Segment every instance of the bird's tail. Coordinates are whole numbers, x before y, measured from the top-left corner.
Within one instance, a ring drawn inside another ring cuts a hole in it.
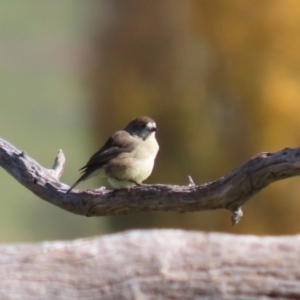
[[[70,187],[66,193],[67,194],[73,190],[81,181],[83,181],[89,177],[94,170],[92,171],[89,170],[85,170],[81,177]]]
[[[67,194],[73,190],[83,179],[81,178],[82,176],[67,190],[66,194]]]

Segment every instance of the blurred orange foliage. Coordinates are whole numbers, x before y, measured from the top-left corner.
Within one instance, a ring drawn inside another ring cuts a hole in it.
[[[237,0],[187,1],[108,0],[101,8],[104,19],[95,18],[94,54],[89,67],[89,83],[92,90],[92,102],[91,111],[96,133],[100,132],[102,136],[108,136],[134,116],[143,114],[151,116],[157,121],[159,129],[158,137],[161,148],[154,173],[149,182],[187,184],[187,176],[191,175],[198,184],[216,179],[261,151],[276,151],[286,147],[297,147],[300,142],[300,3],[296,0],[241,1]],[[117,229],[133,227],[176,227],[193,229],[265,234],[295,233],[300,231],[299,213],[300,205],[298,197],[300,187],[297,178],[277,183],[258,195],[244,207],[245,217],[237,227],[230,227],[229,212],[203,212],[181,215],[173,213],[155,213],[147,215],[112,218],[112,222]],[[95,140],[95,147],[99,146],[104,140]]]

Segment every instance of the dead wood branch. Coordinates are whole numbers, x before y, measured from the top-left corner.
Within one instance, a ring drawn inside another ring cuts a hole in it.
[[[97,238],[69,241],[32,244],[0,245],[0,299],[52,299],[183,299],[300,299],[300,236],[278,237],[237,236],[225,234],[210,234],[173,230],[154,230],[150,231],[134,231]]]
[[[32,159],[24,152],[17,149],[5,140],[0,139],[0,165],[23,185],[39,197],[63,209],[76,214],[88,216],[96,216],[125,214],[144,211],[152,211],[156,210],[185,212],[192,211],[209,210],[225,208],[232,212],[232,223],[236,224],[242,216],[241,206],[254,195],[273,182],[282,179],[300,175],[300,148],[287,148],[275,153],[262,153],[254,157],[219,180],[201,185],[193,185],[191,178],[189,186],[183,186],[160,184],[139,186],[129,189],[122,189],[113,191],[105,190],[94,190],[80,191],[76,189],[67,195],[65,193],[69,186],[60,182],[59,178],[62,173],[65,159],[63,154],[60,150],[52,169],[45,169]]]

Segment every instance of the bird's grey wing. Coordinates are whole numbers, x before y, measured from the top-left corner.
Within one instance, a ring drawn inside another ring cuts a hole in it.
[[[120,130],[107,140],[103,147],[100,148],[89,160],[86,165],[79,169],[82,173],[81,177],[73,184],[67,192],[68,193],[76,186],[82,181],[86,179],[93,173],[104,165],[110,160],[118,156],[120,153],[129,152],[135,147],[136,141],[129,133],[123,130]]]
[[[91,170],[94,169],[93,171],[100,168],[104,165],[110,160],[116,157],[121,153],[126,152],[130,152],[135,146],[136,142],[134,138],[124,130],[120,130],[107,140],[103,147],[100,148],[90,159],[85,166],[80,169],[83,173],[89,169]]]

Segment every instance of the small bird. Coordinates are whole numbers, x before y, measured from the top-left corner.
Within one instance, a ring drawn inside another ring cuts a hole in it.
[[[89,160],[86,165],[81,168],[82,175],[70,188],[66,193],[68,193],[83,180],[95,175],[99,175],[103,186],[117,189],[139,185],[150,176],[159,147],[155,137],[155,133],[157,129],[155,121],[146,116],[141,116],[134,119],[122,130],[118,131],[109,138],[106,142]]]

